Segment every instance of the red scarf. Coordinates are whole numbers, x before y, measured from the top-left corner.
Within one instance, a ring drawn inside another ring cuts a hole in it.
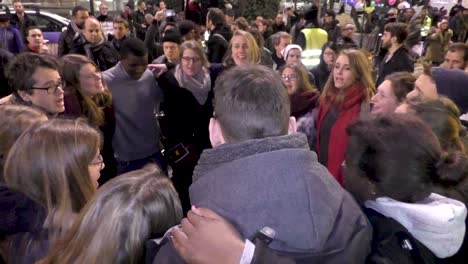
[[[345,159],[345,155],[349,137],[346,131],[347,126],[356,120],[360,112],[361,106],[367,92],[367,90],[361,82],[355,84],[346,91],[345,99],[342,105],[338,107],[339,115],[330,132],[331,133],[328,146],[328,157],[326,166],[331,174],[336,178],[339,183],[343,186],[344,182],[342,171],[342,164]],[[321,102],[319,106],[317,126],[317,149],[319,148],[320,130],[323,121],[331,106],[331,103],[325,104]],[[318,154],[321,151],[317,151]]]

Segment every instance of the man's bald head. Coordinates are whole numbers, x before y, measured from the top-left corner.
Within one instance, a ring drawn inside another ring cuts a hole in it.
[[[93,17],[89,17],[91,18],[86,19],[85,24],[84,22],[83,34],[86,40],[92,44],[96,44],[100,42],[103,38],[103,34],[102,32],[101,25],[98,20]]]

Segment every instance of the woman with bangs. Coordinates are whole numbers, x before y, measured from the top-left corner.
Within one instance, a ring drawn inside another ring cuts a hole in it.
[[[99,154],[100,140],[99,132],[88,125],[78,120],[64,120],[54,119],[34,124],[23,133],[12,147],[6,159],[4,173],[5,185],[12,190],[23,194],[37,204],[37,210],[31,213],[25,221],[34,225],[28,229],[1,238],[1,252],[6,263],[32,263],[44,257],[47,253],[49,246],[62,237],[73,223],[75,217],[96,192],[100,175],[100,170],[105,166]],[[23,204],[13,204],[7,213],[14,214],[17,208],[22,208]],[[21,221],[15,224],[24,225]]]
[[[371,72],[368,60],[362,52],[357,50],[344,50],[337,58],[333,69],[321,95],[318,112],[317,127],[317,151],[319,162],[325,166],[342,186],[344,182],[341,166],[344,160],[348,141],[348,136],[346,132],[346,127],[357,119],[356,118],[364,112],[369,112],[369,105],[371,97],[375,94],[375,86],[370,73]]]
[[[103,147],[101,153],[104,159],[106,166],[99,181],[101,185],[117,175],[116,161],[114,155],[112,144],[112,140],[115,129],[115,120],[114,111],[112,105],[112,97],[110,92],[105,85],[101,72],[98,68],[95,63],[85,56],[72,54],[62,57],[60,63],[60,74],[64,84],[65,96],[64,95],[65,109],[64,115],[73,118],[83,117],[87,119],[88,123],[94,127],[99,129],[104,136]]]

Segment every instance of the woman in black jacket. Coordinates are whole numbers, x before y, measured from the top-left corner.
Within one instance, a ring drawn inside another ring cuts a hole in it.
[[[168,160],[173,170],[173,175],[172,179],[181,199],[184,212],[187,212],[190,208],[190,203],[188,193],[188,187],[190,187],[193,170],[203,149],[211,147],[209,139],[208,125],[213,113],[212,99],[213,97],[212,86],[215,84],[210,75],[210,71],[208,61],[199,42],[195,41],[186,41],[180,48],[180,54],[181,60],[179,65],[164,74],[158,78],[158,82],[164,93],[164,101],[160,108],[164,114],[160,121],[161,130],[163,137],[162,141],[165,148],[164,154]]]
[[[320,63],[309,71],[313,74],[315,82],[315,86],[320,90],[318,91],[322,91],[325,85],[329,78],[331,70],[334,64],[335,60],[337,56],[337,49],[336,45],[332,42],[328,42],[322,47],[322,51],[320,57]]]

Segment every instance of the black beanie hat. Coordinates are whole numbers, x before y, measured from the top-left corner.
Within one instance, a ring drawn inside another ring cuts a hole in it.
[[[169,30],[164,33],[164,37],[162,39],[162,43],[167,42],[171,42],[176,43],[180,45],[181,43],[181,36],[179,32],[175,30]]]

